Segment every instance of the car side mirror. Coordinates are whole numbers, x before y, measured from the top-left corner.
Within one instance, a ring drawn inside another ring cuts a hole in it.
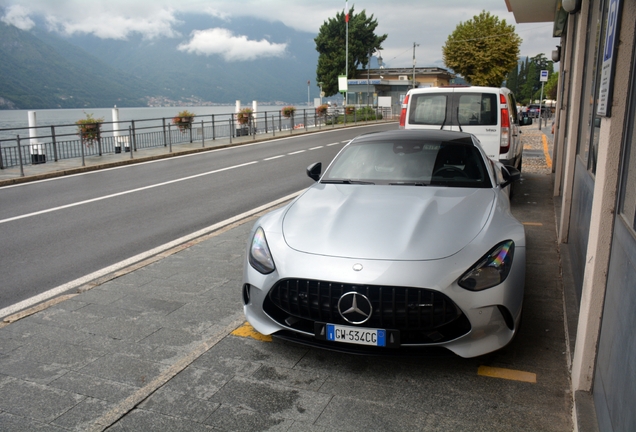
[[[317,162],[307,167],[306,171],[308,176],[314,180],[314,181],[318,181],[320,178],[321,174],[322,164],[321,162]]]
[[[502,174],[504,179],[504,183],[501,186],[502,189],[514,182],[520,180],[521,176],[521,172],[513,166],[506,165],[502,169]]]

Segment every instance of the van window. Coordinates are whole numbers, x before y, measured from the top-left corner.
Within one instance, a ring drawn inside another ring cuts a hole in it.
[[[447,95],[443,94],[414,94],[412,97],[409,122],[410,124],[429,125],[442,125],[445,121],[446,115]]]
[[[493,125],[497,125],[497,94],[489,93],[473,93],[469,94],[463,94],[459,96],[458,113],[459,125],[479,125],[484,126]]]

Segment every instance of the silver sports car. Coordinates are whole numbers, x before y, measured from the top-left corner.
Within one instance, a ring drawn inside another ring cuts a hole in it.
[[[256,331],[331,349],[354,352],[388,353],[418,347],[444,347],[462,357],[474,357],[502,348],[510,342],[517,331],[521,318],[525,272],[525,234],[523,225],[511,215],[506,187],[521,176],[518,171],[486,157],[475,137],[467,133],[431,130],[401,130],[362,135],[346,144],[322,175],[320,162],[308,167],[307,174],[317,182],[289,204],[260,218],[253,227],[248,243],[243,278],[244,313]]]

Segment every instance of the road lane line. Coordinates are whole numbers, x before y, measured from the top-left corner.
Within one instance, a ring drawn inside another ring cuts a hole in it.
[[[308,150],[299,150],[301,151],[297,151],[289,153],[287,154],[289,155],[293,155],[303,153],[307,151]]]
[[[0,224],[48,213],[74,207],[99,201],[138,192],[184,181],[230,170],[258,163],[258,160],[246,163],[237,165],[181,178],[139,188],[108,195],[65,205],[22,215],[0,220]]]
[[[285,155],[277,155],[279,156],[275,156],[263,159],[264,161],[268,161],[281,158],[285,157]]]
[[[324,146],[316,146],[318,147],[314,147],[309,149],[310,151],[313,150],[324,148]]]
[[[294,198],[304,191],[304,189],[296,192],[225,220],[180,238],[157,247],[84,276],[25,300],[0,310],[0,318],[5,317],[61,294],[65,292],[83,285],[108,274],[112,273],[187,242],[210,233],[217,230],[285,202]]]

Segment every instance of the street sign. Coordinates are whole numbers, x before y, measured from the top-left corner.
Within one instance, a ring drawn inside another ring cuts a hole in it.
[[[541,70],[540,73],[540,82],[547,82],[548,80],[548,71],[546,70]]]

